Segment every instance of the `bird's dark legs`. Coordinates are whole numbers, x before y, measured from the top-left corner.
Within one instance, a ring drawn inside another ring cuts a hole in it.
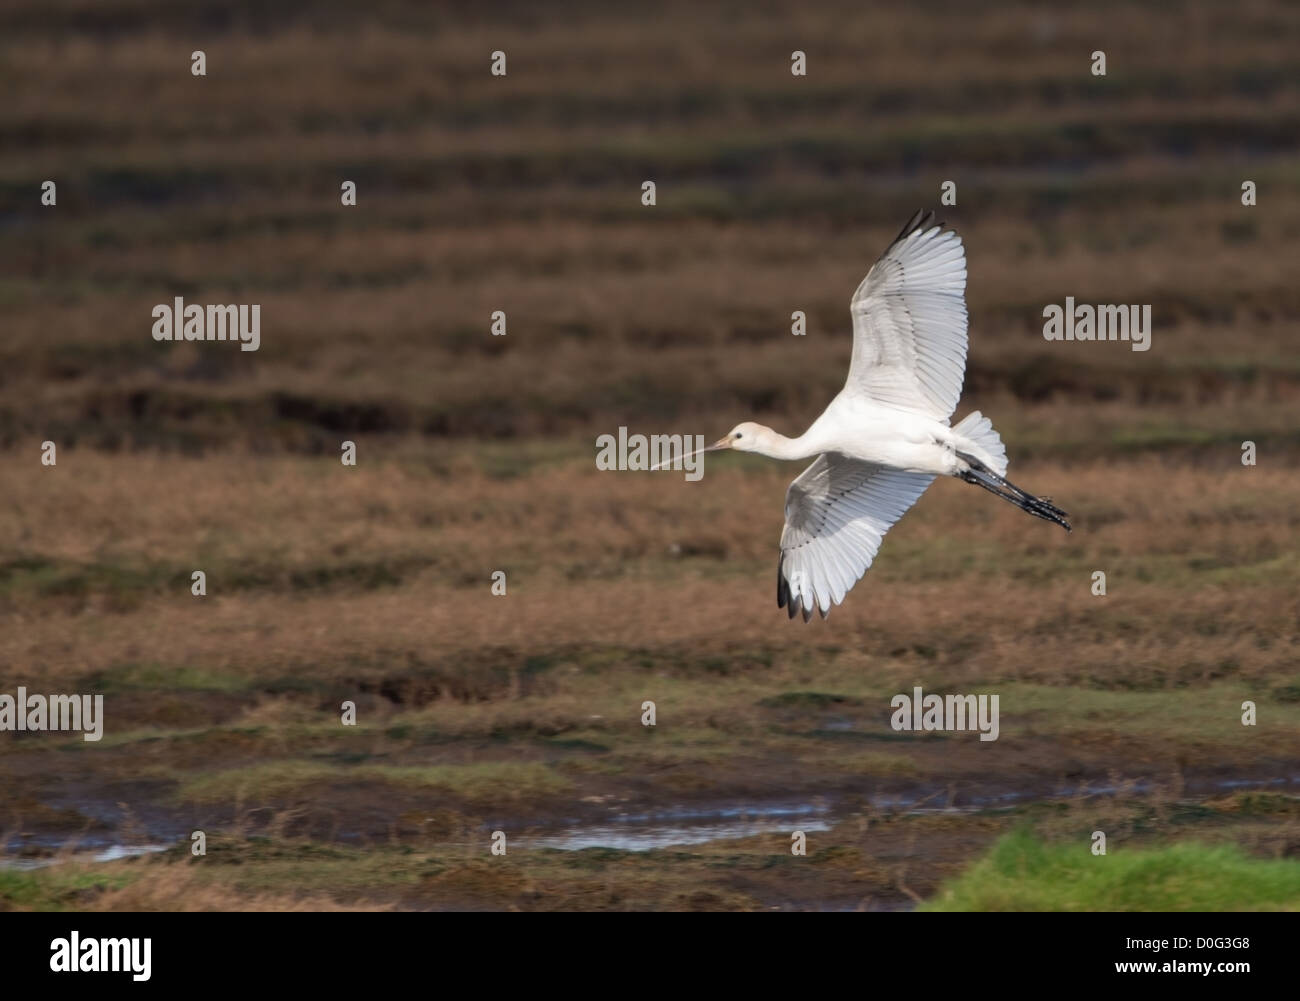
[[[976,484],[1035,516],[1055,523],[1072,532],[1071,527],[1066,520],[1067,513],[1050,503],[1049,499],[1033,495],[997,475],[978,459],[968,454],[957,453],[971,468],[957,475],[967,482]]]

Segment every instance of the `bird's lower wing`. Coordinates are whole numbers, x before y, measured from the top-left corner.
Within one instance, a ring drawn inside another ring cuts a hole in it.
[[[829,453],[819,456],[791,485],[787,493],[778,576],[778,607],[788,607],[791,619],[801,611],[806,622],[816,607],[824,618],[833,604],[839,604],[872,563],[885,533],[912,506],[934,479],[934,475],[906,472]]]

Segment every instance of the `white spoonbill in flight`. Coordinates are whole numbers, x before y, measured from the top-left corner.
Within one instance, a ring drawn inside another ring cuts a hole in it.
[[[851,302],[854,343],[846,385],[804,434],[792,440],[761,424],[745,421],[704,451],[733,449],[785,460],[817,458],[788,488],[778,568],[777,605],[809,620],[815,607],[824,618],[870,567],[886,532],[917,500],[937,475],[953,476],[978,485],[1031,514],[1070,529],[1064,511],[1006,481],[1006,449],[988,418],[976,411],[949,427],[961,392],[967,352],[966,264],[962,240],[927,213],[917,212],[859,285]]]

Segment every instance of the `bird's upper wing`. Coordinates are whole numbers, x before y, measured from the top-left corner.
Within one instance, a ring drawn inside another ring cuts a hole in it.
[[[932,213],[917,213],[869,272],[850,301],[855,343],[845,391],[865,394],[875,402],[947,421],[956,407],[961,391],[967,353],[966,264],[961,237],[934,224]]]
[[[821,455],[792,483],[787,493],[778,576],[778,607],[788,607],[791,619],[801,610],[807,622],[815,606],[824,617],[841,600],[872,563],[885,533],[910,508],[934,479],[932,474],[912,473],[827,453]]]

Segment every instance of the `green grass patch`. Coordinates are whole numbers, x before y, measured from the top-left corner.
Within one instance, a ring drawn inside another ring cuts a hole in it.
[[[1209,846],[1187,842],[1150,850],[1116,847],[1106,856],[1092,856],[1087,838],[1068,843],[1046,844],[1028,831],[1019,831],[1002,837],[987,854],[920,908],[935,911],[1185,911],[1300,910],[1300,861],[1251,859],[1234,846]]]
[[[250,681],[243,677],[187,665],[171,665],[155,662],[133,662],[117,664],[89,679],[89,683],[104,693],[146,690],[231,693],[247,690]]]
[[[8,909],[46,911],[77,909],[79,900],[87,894],[108,889],[118,889],[126,885],[133,877],[124,873],[108,874],[60,867],[25,871],[0,869],[0,910]]]

